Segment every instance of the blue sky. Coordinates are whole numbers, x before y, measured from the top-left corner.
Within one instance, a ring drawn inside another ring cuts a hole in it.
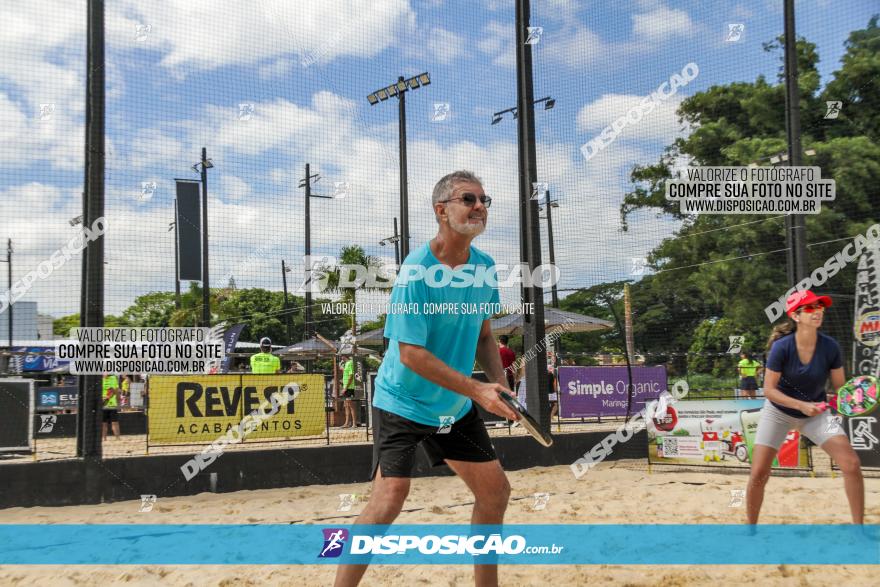
[[[107,20],[107,312],[120,312],[139,294],[173,287],[172,243],[169,233],[175,177],[197,178],[189,169],[204,145],[216,164],[209,177],[212,286],[231,273],[239,285],[280,289],[279,264],[283,257],[300,273],[303,250],[302,192],[296,186],[307,160],[323,178],[314,188],[325,193],[341,180],[352,186],[346,199],[313,201],[313,252],[335,254],[344,244],[359,243],[371,254],[393,257],[378,241],[391,233],[397,202],[397,100],[370,107],[365,95],[401,76],[430,71],[432,84],[407,95],[411,223],[415,247],[430,239],[436,227],[427,199],[437,178],[463,166],[483,177],[494,200],[488,231],[476,242],[500,262],[517,261],[516,188],[516,126],[510,118],[490,126],[492,112],[516,105],[513,1],[425,1],[291,2],[264,0],[254,3],[109,0]],[[632,165],[655,162],[665,145],[684,132],[673,111],[681,99],[715,84],[754,80],[760,73],[774,81],[782,61],[760,48],[782,31],[782,1],[570,2],[534,0],[532,24],[545,30],[534,50],[535,98],[550,95],[558,101],[554,110],[536,112],[540,177],[559,201],[554,228],[563,289],[628,277],[633,257],[642,257],[676,226],[647,212],[635,215],[630,233],[620,233],[618,209]],[[15,239],[18,279],[68,239],[74,230],[67,221],[81,212],[85,1],[4,2],[0,12],[11,31],[0,44],[0,236]],[[798,34],[818,44],[823,82],[838,68],[848,32],[864,27],[877,7],[872,1],[797,1]],[[579,152],[580,146],[690,61],[699,65],[699,76],[589,162]],[[40,311],[60,315],[78,310],[78,263],[70,263],[36,285],[24,299],[40,302]],[[740,41],[725,41],[729,22],[746,25]],[[431,121],[435,103],[449,103],[450,114],[444,121]],[[157,188],[149,199],[141,196],[142,182],[156,182]],[[238,104],[254,104],[253,116],[240,120]],[[54,112],[41,121],[39,104],[54,104]],[[516,291],[502,292],[504,301],[514,301]]]

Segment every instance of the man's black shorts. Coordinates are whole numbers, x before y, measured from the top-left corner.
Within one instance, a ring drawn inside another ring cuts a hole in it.
[[[118,410],[112,409],[103,409],[103,422],[118,422]]]
[[[374,441],[371,479],[375,476],[377,468],[381,463],[382,477],[411,477],[414,466],[417,446],[421,445],[425,451],[432,466],[440,466],[446,459],[473,462],[487,462],[497,459],[496,455],[483,421],[473,405],[471,410],[461,419],[440,433],[440,426],[430,426],[418,423],[393,413],[374,407]]]
[[[355,390],[353,389],[348,389],[343,391],[342,397],[345,399],[353,399],[355,396]]]
[[[751,376],[742,377],[740,381],[740,390],[757,390],[758,389],[756,378]]]

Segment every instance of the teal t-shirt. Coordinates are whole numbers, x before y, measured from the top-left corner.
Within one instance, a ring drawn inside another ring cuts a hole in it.
[[[406,257],[393,288],[384,333],[389,345],[375,382],[374,406],[425,425],[439,426],[441,417],[453,416],[457,422],[471,410],[472,401],[467,397],[442,387],[422,377],[403,365],[400,359],[399,342],[422,346],[450,367],[470,377],[472,371],[482,322],[498,311],[500,300],[496,281],[485,277],[488,269],[494,266],[493,259],[475,247],[470,246],[470,257],[466,265],[454,270],[441,264],[431,251],[428,243]],[[425,276],[420,279],[405,267],[419,265],[425,268]],[[443,274],[431,268],[436,266],[443,268],[453,278],[443,286]]]

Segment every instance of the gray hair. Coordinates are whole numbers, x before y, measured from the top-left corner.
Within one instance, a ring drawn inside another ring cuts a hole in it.
[[[436,184],[433,190],[432,197],[432,207],[438,203],[449,199],[452,195],[456,183],[474,183],[482,185],[482,182],[473,172],[465,170],[459,170],[448,174],[441,178]],[[439,217],[434,216],[439,223]]]

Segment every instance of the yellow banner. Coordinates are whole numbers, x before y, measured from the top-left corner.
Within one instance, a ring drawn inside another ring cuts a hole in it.
[[[211,443],[232,430],[234,435],[238,427],[245,442],[263,439],[281,439],[324,435],[326,431],[326,416],[324,394],[324,377],[319,375],[280,374],[261,375],[162,375],[149,377],[148,441],[150,445]],[[273,393],[283,393],[286,389],[296,395],[287,405],[270,402]]]

